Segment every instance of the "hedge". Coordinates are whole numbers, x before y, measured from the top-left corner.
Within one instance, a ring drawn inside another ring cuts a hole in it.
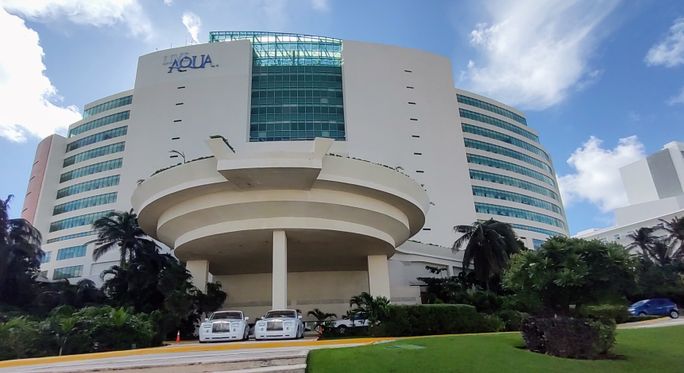
[[[481,332],[492,332],[504,330],[505,324],[498,316],[479,314],[474,306],[459,304],[429,304],[427,305],[389,305],[387,320],[381,320],[381,324],[371,329],[371,333],[376,336],[411,336]]]
[[[594,359],[607,353],[615,341],[615,323],[608,320],[579,319],[567,317],[543,318],[530,317],[523,321],[522,332],[526,347],[533,352],[543,353],[555,356],[569,358]]]

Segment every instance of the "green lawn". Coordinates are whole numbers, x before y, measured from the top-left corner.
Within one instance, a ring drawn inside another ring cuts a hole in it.
[[[684,326],[675,327],[623,330],[618,330],[617,343],[612,352],[621,358],[614,360],[587,361],[558,358],[530,352],[520,348],[524,344],[519,333],[430,337],[403,339],[395,342],[361,347],[318,350],[310,351],[307,372],[319,373],[348,372],[419,372],[423,373],[446,372],[558,372],[566,373],[579,372],[653,372],[657,373],[684,372]]]

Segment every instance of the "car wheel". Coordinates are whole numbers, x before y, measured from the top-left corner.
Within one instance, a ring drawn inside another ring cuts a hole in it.
[[[300,337],[298,338],[303,339],[304,337],[304,328],[302,328],[300,335]]]
[[[639,316],[643,316],[641,317],[646,316],[646,313],[645,312],[641,312],[637,315]]]
[[[678,311],[674,310],[672,310],[673,311],[670,311],[669,315],[672,319],[676,319],[680,316],[679,315]]]
[[[347,327],[345,325],[341,325],[337,327],[337,330],[340,335],[346,335],[347,333]]]

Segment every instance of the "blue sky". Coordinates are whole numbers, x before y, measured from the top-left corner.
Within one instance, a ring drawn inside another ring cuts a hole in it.
[[[201,1],[159,0],[70,0],[50,1],[0,0],[0,139],[2,178],[0,182],[0,196],[15,194],[12,215],[19,216],[35,149],[40,138],[54,132],[63,133],[67,125],[78,119],[85,103],[133,87],[138,55],[196,41],[206,42],[210,30],[266,30],[315,34],[422,49],[449,57],[452,61],[456,85],[500,100],[526,111],[530,126],[540,131],[542,143],[550,151],[561,183],[571,232],[608,225],[613,221],[612,209],[627,203],[616,169],[659,149],[669,141],[684,141],[684,1],[557,0],[385,1],[283,0]]]

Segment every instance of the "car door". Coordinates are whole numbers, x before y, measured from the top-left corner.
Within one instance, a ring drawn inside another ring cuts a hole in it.
[[[665,308],[665,302],[661,299],[657,299],[652,301],[652,309],[651,314],[658,315],[662,315],[666,314]]]

